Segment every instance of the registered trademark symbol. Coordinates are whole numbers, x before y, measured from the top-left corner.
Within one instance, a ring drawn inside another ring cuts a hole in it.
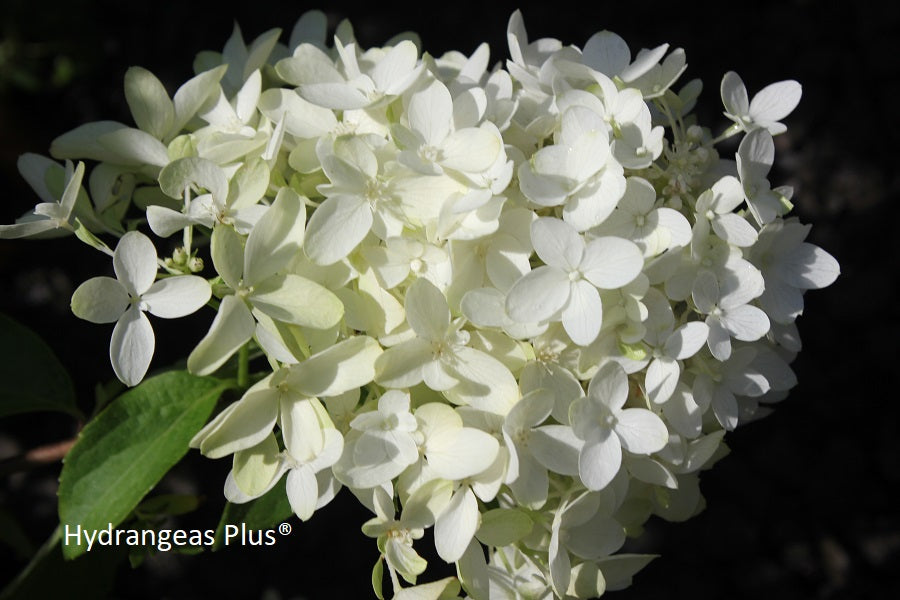
[[[279,526],[278,529],[280,534],[284,536],[288,535],[290,534],[292,529],[290,524],[286,522],[282,522]]]

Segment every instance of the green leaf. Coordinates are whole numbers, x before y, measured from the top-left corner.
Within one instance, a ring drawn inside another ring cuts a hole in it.
[[[198,496],[190,494],[164,494],[145,499],[136,507],[134,512],[136,517],[144,520],[163,519],[169,516],[180,515],[192,512],[198,508],[201,500]]]
[[[287,496],[285,478],[282,478],[272,489],[262,496],[250,502],[242,504],[227,503],[216,531],[216,538],[213,550],[219,550],[224,544],[224,534],[225,526],[230,524],[235,525],[245,524],[248,530],[264,530],[274,528],[282,522],[290,518],[293,513]]]
[[[229,387],[230,383],[211,378],[196,377],[182,371],[174,371],[151,378],[121,396],[85,427],[64,461],[58,494],[60,523],[89,530],[114,527],[123,521],[138,503],[187,452],[189,441],[206,422],[222,392]],[[63,545],[64,556],[71,559],[83,553],[86,545]]]
[[[33,331],[0,313],[0,417],[32,411],[62,411],[81,418],[81,414],[76,405],[74,388],[66,371],[48,346]]]

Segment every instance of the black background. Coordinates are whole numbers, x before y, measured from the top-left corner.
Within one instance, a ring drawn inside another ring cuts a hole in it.
[[[840,261],[843,275],[829,289],[809,292],[799,325],[805,348],[793,366],[801,383],[771,416],[727,436],[732,454],[701,478],[708,509],[687,523],[649,522],[639,550],[661,554],[618,599],[692,598],[881,599],[900,591],[900,413],[896,373],[900,335],[897,316],[898,146],[898,8],[873,9],[874,4],[791,1],[755,3],[594,2],[587,9],[561,2],[522,6],[530,39],[553,37],[581,46],[593,32],[607,28],[622,35],[634,50],[666,42],[686,50],[689,69],[681,81],[699,77],[706,85],[698,106],[704,124],[724,129],[717,86],[726,70],[737,70],[752,93],[774,80],[795,79],[803,83],[802,103],[786,121],[789,131],[778,138],[773,183],[794,185],[796,213],[814,228],[808,240],[826,249]],[[424,49],[437,56],[451,48],[470,54],[482,40],[491,43],[492,62],[507,58],[505,30],[513,5],[461,2],[400,7],[330,2],[329,7],[263,0],[236,4],[4,0],[0,13],[0,223],[10,223],[38,201],[16,172],[15,159],[23,152],[47,153],[52,138],[82,123],[103,118],[131,122],[121,85],[127,66],[140,65],[156,73],[172,92],[191,75],[192,58],[202,49],[221,50],[236,20],[248,41],[274,26],[289,31],[304,9],[325,8],[333,24],[349,16],[364,48],[409,29],[420,33]],[[347,492],[307,524],[294,523],[294,533],[272,549],[247,549],[195,556],[159,555],[135,570],[123,565],[115,578],[112,596],[127,598],[319,598],[370,598],[369,571],[377,556],[374,543],[358,530],[368,515]],[[83,407],[90,409],[94,383],[114,377],[106,359],[110,329],[80,321],[68,312],[70,293],[81,281],[109,270],[108,259],[69,238],[47,242],[0,240],[0,309],[40,333],[71,372]],[[0,478],[0,505],[22,523],[32,542],[39,545],[55,526],[57,465]],[[194,451],[163,483],[163,489],[205,494],[202,509],[177,523],[182,528],[213,528],[224,501],[220,492],[229,464],[201,459]],[[0,459],[73,435],[76,426],[68,417],[44,413],[0,420]],[[167,365],[166,347],[190,348],[204,333],[155,319],[158,349],[153,365]],[[17,573],[25,561],[0,547],[0,585]]]

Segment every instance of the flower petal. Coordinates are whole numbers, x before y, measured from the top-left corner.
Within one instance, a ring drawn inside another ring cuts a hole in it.
[[[141,232],[132,231],[125,234],[120,240],[115,250],[113,258],[114,269],[117,277],[129,294],[136,298],[148,290],[154,281],[158,269],[157,262],[157,253],[151,240]]]
[[[291,507],[294,512],[301,520],[306,521],[312,516],[315,510],[318,497],[318,484],[314,473],[308,465],[302,465],[290,470],[286,479],[286,490]]]
[[[79,318],[95,323],[110,323],[118,320],[129,306],[129,295],[121,282],[110,277],[95,277],[82,283],[74,292],[71,301],[72,312]]]
[[[631,241],[615,237],[602,237],[592,240],[586,247],[583,260],[579,268],[586,279],[601,289],[614,289],[622,287],[635,279],[642,269],[644,264],[642,252],[638,246]]]
[[[614,431],[619,437],[624,448],[630,452],[638,454],[650,454],[660,450],[668,443],[669,435],[665,424],[659,416],[649,410],[636,408],[622,410],[617,416],[617,421],[614,427]]]
[[[249,309],[242,299],[230,295],[223,298],[218,312],[212,323],[209,331],[206,335],[198,344],[188,357],[187,365],[190,372],[199,375],[209,375],[217,369],[235,352],[252,337],[255,330],[255,321]]]
[[[574,343],[580,346],[587,346],[595,340],[601,328],[603,311],[600,296],[596,288],[587,281],[582,280],[574,282],[570,285],[570,294],[568,302],[562,312],[561,317],[562,323],[567,333]]]
[[[622,457],[619,437],[610,430],[606,430],[603,434],[592,440],[585,443],[579,456],[579,474],[582,481],[588,489],[597,491],[606,487],[613,479],[619,471]]]
[[[113,368],[118,378],[128,386],[135,386],[142,380],[150,364],[155,347],[155,337],[148,318],[135,305],[124,313],[118,321],[113,332],[110,345],[110,357]]]
[[[543,266],[535,269],[518,280],[510,289],[506,299],[506,310],[510,318],[521,323],[530,323],[552,319],[566,304],[570,295],[569,279],[566,273],[560,269],[552,266]]]
[[[185,316],[198,310],[211,298],[211,289],[209,283],[201,277],[190,275],[162,279],[156,282],[143,294],[142,299],[147,311],[156,316],[163,318],[176,318]]]
[[[355,196],[335,196],[324,201],[316,210],[308,222],[304,249],[308,257],[316,264],[325,265],[333,264],[348,255],[370,231],[373,221],[372,208],[360,198]]]
[[[479,524],[480,516],[476,497],[468,486],[463,486],[456,491],[445,509],[438,518],[434,527],[435,547],[440,557],[448,563],[452,563],[458,560],[463,554],[474,536]]]

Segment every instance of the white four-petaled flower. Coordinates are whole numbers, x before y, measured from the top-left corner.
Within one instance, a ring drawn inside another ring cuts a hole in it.
[[[211,289],[207,281],[200,277],[191,275],[168,277],[155,282],[158,268],[156,251],[150,239],[138,232],[129,232],[122,237],[114,252],[113,261],[116,277],[95,277],[81,284],[74,292],[71,303],[72,309],[76,316],[95,323],[116,323],[110,345],[110,360],[117,376],[125,385],[134,386],[142,380],[149,366],[155,347],[155,339],[151,325],[144,311],[163,318],[177,318],[195,312],[210,299]]]

